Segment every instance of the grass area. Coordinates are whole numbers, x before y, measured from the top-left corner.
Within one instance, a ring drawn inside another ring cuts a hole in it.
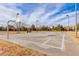
[[[76,37],[76,33],[74,31],[71,31],[67,32],[69,36],[73,38],[76,43],[79,44],[79,37]]]
[[[35,51],[31,49],[22,47],[22,46],[9,42],[4,40],[0,40],[0,55],[5,56],[46,56],[47,54],[41,52]]]

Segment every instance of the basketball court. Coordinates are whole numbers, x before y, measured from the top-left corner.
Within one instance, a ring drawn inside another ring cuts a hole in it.
[[[7,40],[25,40],[26,42],[29,42],[37,45],[41,47],[46,49],[52,47],[52,48],[56,48],[56,49],[64,50],[65,47],[64,47],[64,43],[66,42],[64,40],[65,40],[65,36],[63,32],[46,32],[46,31],[43,32],[43,31],[38,31],[38,32],[31,32],[32,33],[22,32],[18,34],[15,33],[14,34],[9,33],[9,38]],[[7,35],[6,36],[7,36]],[[6,37],[7,38],[7,37]],[[43,47],[42,47],[43,46]]]

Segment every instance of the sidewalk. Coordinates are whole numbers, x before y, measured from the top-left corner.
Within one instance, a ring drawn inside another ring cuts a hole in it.
[[[67,32],[69,36],[73,38],[76,44],[79,44],[79,37],[76,38],[76,33],[73,31],[69,31]]]

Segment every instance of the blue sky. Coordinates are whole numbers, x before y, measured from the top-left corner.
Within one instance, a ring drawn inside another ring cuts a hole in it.
[[[64,26],[67,26],[68,22],[68,17],[65,15],[69,15],[70,26],[71,25],[75,25],[75,4],[73,3],[48,3],[50,4],[46,3],[21,3],[17,4],[13,3],[6,4],[8,3],[4,4],[0,4],[0,25],[6,25],[6,22],[9,20],[16,20],[16,14],[17,12],[21,14],[17,17],[21,20],[22,23],[28,26],[32,26],[30,25],[35,24],[37,26],[43,26],[41,25],[51,26],[55,25],[60,24]],[[79,6],[78,8],[79,4],[77,4],[77,9],[78,13],[76,14],[79,14]],[[79,15],[78,18],[79,20]]]

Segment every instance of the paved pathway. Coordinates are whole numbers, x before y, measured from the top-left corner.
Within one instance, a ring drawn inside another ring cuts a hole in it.
[[[60,32],[34,32],[27,34],[27,33],[12,35],[10,35],[10,39],[6,39],[6,34],[4,35],[0,35],[0,38],[13,42],[21,45],[25,47],[31,48],[42,52],[45,52],[49,55],[53,55],[51,56],[56,55],[56,56],[59,55],[69,55],[67,56],[72,55],[79,55],[79,46],[74,43],[73,39],[69,37],[67,33],[64,33],[65,35],[65,49],[63,50],[57,49],[50,46],[54,46],[59,47],[61,46],[62,37],[63,33]],[[45,45],[40,45],[42,44],[47,44]]]

